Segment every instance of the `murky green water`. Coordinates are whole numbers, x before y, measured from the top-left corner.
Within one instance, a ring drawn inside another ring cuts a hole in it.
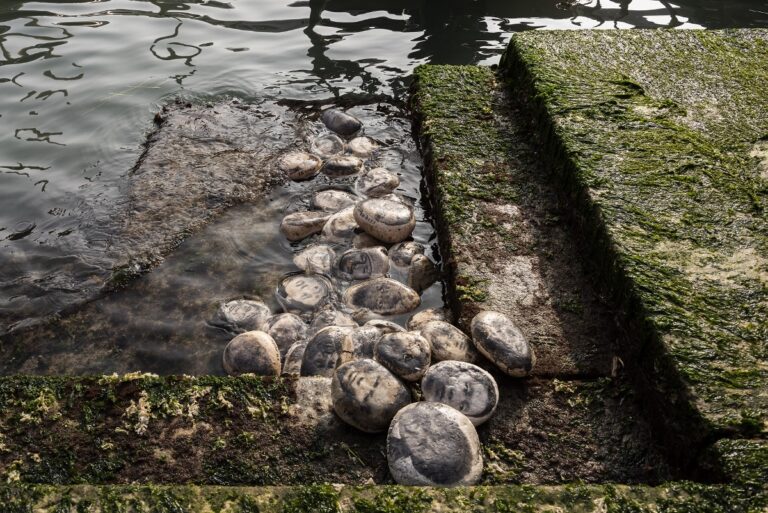
[[[231,0],[157,1],[131,0],[26,2],[0,1],[0,334],[84,300],[89,284],[106,275],[114,262],[106,255],[115,238],[113,213],[125,204],[125,177],[135,163],[158,106],[179,95],[197,102],[229,95],[251,101],[267,99],[332,101],[338,99],[400,103],[407,91],[407,77],[415,66],[424,63],[495,63],[512,32],[537,28],[575,29],[580,28],[735,27],[768,26],[768,1],[585,1],[315,1]],[[133,360],[136,366],[158,370],[200,372],[206,366],[145,364],[161,360],[155,347],[150,358]],[[38,363],[37,372],[104,371],[115,367],[98,363],[51,368],[49,363]],[[204,275],[191,271],[183,275],[192,288],[206,286]],[[411,161],[413,175],[403,185],[418,194],[418,170]],[[5,369],[33,371],[34,365],[17,363]],[[109,357],[94,350],[92,361]]]

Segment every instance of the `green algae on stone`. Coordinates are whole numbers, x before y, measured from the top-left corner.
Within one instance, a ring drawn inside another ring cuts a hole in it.
[[[641,321],[649,346],[658,345],[660,358],[647,366],[656,370],[670,368],[683,390],[660,392],[681,400],[675,408],[685,409],[686,400],[704,420],[706,430],[768,433],[768,223],[766,219],[768,188],[757,144],[768,132],[768,30],[733,31],[683,31],[540,32],[515,35],[501,63],[505,73],[535,95],[548,153],[558,169],[560,186],[575,200],[594,260],[616,293]],[[700,439],[707,435],[702,431],[694,434]]]
[[[768,493],[768,441],[764,440],[723,439],[718,441],[704,453],[701,464],[705,472],[714,467],[729,480],[744,486],[754,487]]]

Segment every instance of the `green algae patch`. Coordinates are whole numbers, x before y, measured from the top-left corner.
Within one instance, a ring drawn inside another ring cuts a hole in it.
[[[630,356],[644,362],[648,387],[657,389],[656,399],[703,422],[698,426],[681,421],[679,427],[695,444],[716,433],[740,433],[749,437],[768,433],[768,194],[763,143],[768,133],[768,31],[759,30],[685,31],[540,32],[515,35],[501,63],[506,75],[533,96],[546,154],[556,166],[558,185],[576,207],[578,223],[595,266],[628,313],[642,339]]]
[[[690,483],[671,483],[662,487],[593,486],[575,485],[555,487],[533,486],[481,487],[442,489],[389,486],[383,487],[354,487],[335,485],[280,487],[219,487],[134,485],[116,486],[14,486],[0,485],[0,501],[4,513],[239,513],[419,513],[436,512],[515,513],[694,513],[760,513],[768,504],[766,495],[747,493],[736,487],[695,485]]]
[[[706,472],[712,469],[720,473],[733,482],[763,490],[768,492],[768,441],[764,440],[723,439],[718,441],[703,454],[701,465]]]

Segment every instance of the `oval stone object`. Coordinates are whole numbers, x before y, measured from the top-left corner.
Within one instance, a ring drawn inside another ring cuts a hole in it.
[[[361,158],[368,158],[379,148],[379,144],[369,137],[361,136],[350,140],[347,146],[348,150],[353,154]]]
[[[476,426],[480,425],[490,418],[495,411],[499,398],[499,392],[497,384],[491,374],[474,364],[458,361],[443,361],[430,367],[422,380],[422,390],[425,401],[437,402],[449,405],[462,413]]]
[[[271,316],[271,312],[268,306],[259,300],[238,299],[222,304],[218,312],[218,316],[225,325],[236,332],[241,332],[259,330],[264,322]]]
[[[329,158],[335,155],[337,155],[343,152],[345,147],[344,141],[343,141],[337,136],[333,134],[325,134],[314,139],[311,144],[312,152],[323,158]]]
[[[448,322],[442,321],[431,321],[421,326],[420,331],[421,335],[430,343],[433,361],[438,361],[452,360],[472,363],[477,361],[478,355],[476,350],[470,338],[459,329]]]
[[[431,321],[448,321],[445,309],[431,308],[416,313],[410,317],[406,324],[407,331],[416,331],[420,330],[422,326]]]
[[[297,181],[306,180],[312,178],[318,174],[322,166],[322,161],[318,156],[305,152],[296,151],[285,154],[279,161],[278,164],[279,169],[285,173],[291,180]]]
[[[409,267],[414,257],[414,256],[424,254],[425,248],[423,244],[413,241],[406,241],[393,245],[388,252],[390,258],[395,265],[402,267]]]
[[[290,214],[284,217],[280,225],[280,229],[284,236],[290,241],[298,241],[321,231],[331,216],[325,212],[307,211],[309,212],[298,212]]]
[[[280,284],[276,297],[286,311],[291,313],[316,311],[329,302],[333,292],[333,288],[329,280],[319,275],[308,275],[300,274],[290,276],[284,279]]]
[[[303,356],[305,350],[307,345],[307,341],[298,342],[290,347],[285,356],[282,370],[282,374],[287,375],[299,376],[300,374]]]
[[[370,359],[360,359],[340,365],[334,372],[331,393],[334,411],[343,421],[364,432],[375,433],[386,431],[394,415],[411,402],[411,396],[407,388],[390,372],[380,364]]]
[[[332,108],[323,111],[320,118],[324,125],[330,130],[344,136],[350,136],[359,131],[362,127],[361,121],[355,117],[337,109]]]
[[[413,231],[416,223],[413,208],[403,203],[381,198],[373,198],[358,203],[354,208],[354,214],[357,224],[367,233],[378,239],[388,243],[400,242],[409,237]]]
[[[336,267],[338,276],[344,280],[364,280],[377,277],[384,276],[389,272],[389,258],[385,248],[381,247],[373,247],[375,248],[357,249],[350,249],[344,252],[338,259]]]
[[[483,311],[476,315],[471,322],[471,332],[476,348],[487,358],[505,373],[513,377],[523,377],[529,374],[535,362],[535,355],[533,349],[520,331],[508,317],[502,313],[491,311]]]
[[[355,195],[345,191],[334,189],[326,189],[314,193],[311,200],[311,204],[312,208],[326,212],[335,213],[347,207],[355,205],[359,200]]]
[[[352,155],[340,155],[329,158],[325,163],[322,169],[323,173],[328,176],[334,178],[349,176],[357,174],[363,170],[364,164],[360,158]]]
[[[387,435],[387,459],[391,475],[398,484],[414,486],[438,486],[443,487],[476,485],[481,478],[483,467],[482,453],[478,435],[470,420],[459,411],[444,404],[432,402],[417,402],[409,405],[400,410],[393,419]]]
[[[301,368],[300,372],[301,376],[317,376],[332,377],[335,368],[345,362],[348,357],[343,350],[343,345],[344,339],[351,329],[342,327],[331,326],[323,329],[316,333],[308,342],[303,355]]]
[[[281,357],[285,356],[287,352],[293,345],[306,339],[308,326],[301,318],[294,314],[288,313],[282,313],[269,317],[261,329],[271,336],[277,345],[280,352]]]
[[[238,375],[248,373],[264,376],[276,376],[280,374],[280,354],[276,343],[268,334],[261,331],[248,331],[237,336],[228,343],[224,350],[223,357],[223,365],[226,372],[231,375]]]
[[[407,330],[401,326],[394,322],[382,319],[371,319],[365,323],[365,326],[371,326],[375,327],[384,334],[394,333],[401,332],[406,332]]]
[[[307,247],[293,257],[293,261],[296,266],[309,274],[314,273],[326,275],[330,275],[336,260],[336,253],[330,246],[323,244],[316,244]]]
[[[348,333],[345,339],[343,349],[348,355],[349,360],[367,358],[374,359],[374,347],[383,334],[379,329],[373,326],[366,325],[354,328]]]
[[[395,280],[383,277],[364,281],[349,287],[344,294],[344,302],[352,308],[364,308],[381,315],[397,315],[407,313],[417,308],[421,300],[419,295],[414,290]]]
[[[407,332],[396,332],[383,335],[376,344],[374,348],[375,359],[393,373],[406,381],[418,381],[423,377],[430,364],[430,347],[428,342],[417,333]]]
[[[422,254],[417,254],[412,258],[407,277],[407,285],[419,293],[421,293],[435,283],[439,277],[439,272],[437,266],[426,256]]]
[[[400,180],[398,176],[388,171],[387,169],[379,167],[369,170],[356,179],[355,186],[356,193],[372,198],[377,198],[392,193],[400,184]]]
[[[342,311],[331,308],[327,308],[316,313],[310,325],[310,333],[314,334],[324,328],[330,326],[349,327],[354,328],[359,326],[356,321],[348,314]]]
[[[354,207],[348,207],[333,215],[329,218],[322,230],[322,235],[324,239],[330,242],[341,243],[346,242],[353,238],[358,227],[357,223],[354,216]]]

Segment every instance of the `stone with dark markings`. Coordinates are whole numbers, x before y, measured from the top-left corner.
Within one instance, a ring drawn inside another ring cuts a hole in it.
[[[311,235],[321,232],[326,223],[331,216],[325,212],[306,211],[308,212],[298,212],[290,214],[284,217],[280,225],[280,229],[284,236],[290,241],[299,241]]]
[[[535,362],[535,353],[521,332],[507,316],[499,312],[483,311],[475,316],[471,323],[471,333],[476,347],[481,353],[504,372],[513,377],[523,377],[529,374]]]
[[[409,237],[414,230],[416,222],[413,209],[404,203],[382,198],[373,198],[358,203],[354,209],[354,216],[357,223],[365,232],[376,238],[388,243],[400,242]]]
[[[367,358],[374,359],[374,346],[384,333],[376,327],[367,324],[353,329],[347,335],[344,342],[344,351],[347,353],[350,360],[356,359]]]
[[[388,278],[375,278],[350,286],[344,294],[344,302],[352,308],[364,308],[374,313],[382,315],[397,315],[407,313],[417,308],[421,301],[418,293],[398,281]]]
[[[448,322],[442,321],[431,321],[420,326],[419,331],[422,336],[430,343],[433,361],[438,362],[448,360],[452,360],[472,363],[476,362],[478,358],[478,354],[471,339],[459,329]]]
[[[328,159],[323,166],[322,171],[325,175],[334,178],[346,177],[360,173],[364,167],[363,161],[358,157],[351,155],[338,155]]]
[[[398,176],[388,171],[387,169],[379,167],[371,169],[358,177],[355,183],[355,189],[357,193],[372,198],[377,198],[392,193],[400,184],[400,180]]]
[[[340,110],[331,108],[326,110],[321,114],[320,118],[324,125],[330,130],[344,136],[350,136],[359,131],[362,127],[361,121],[355,117]]]
[[[423,244],[413,241],[406,241],[394,245],[390,247],[388,253],[390,258],[395,265],[402,267],[408,267],[415,256],[420,254],[424,254],[425,248]]]
[[[336,266],[337,275],[344,280],[364,280],[384,276],[389,272],[389,258],[385,248],[381,247],[373,247],[375,248],[357,249],[350,249],[346,251],[339,257]]]
[[[302,358],[301,372],[301,376],[317,376],[332,377],[334,369],[345,362],[349,357],[343,350],[344,339],[352,328],[344,327],[330,326],[322,329],[313,336],[308,342]]]
[[[236,332],[244,332],[248,331],[259,330],[263,324],[272,314],[269,308],[264,302],[260,300],[238,299],[222,304],[217,314],[217,322]]]
[[[473,364],[460,361],[443,361],[431,366],[422,380],[421,385],[424,401],[437,402],[449,405],[462,413],[476,426],[486,422],[493,414],[499,401],[499,390],[496,381],[487,371]]]
[[[292,180],[297,181],[301,181],[311,179],[319,173],[322,166],[322,161],[318,156],[305,152],[295,151],[286,154],[279,159],[278,168]]]
[[[298,376],[300,375],[303,356],[307,345],[307,341],[301,341],[303,342],[298,342],[289,348],[284,358],[282,370],[282,375]]]
[[[311,275],[300,274],[289,276],[281,281],[276,297],[286,311],[290,313],[298,313],[313,312],[318,310],[330,302],[334,293],[333,286],[327,278],[317,274]]]
[[[368,158],[379,148],[379,144],[369,137],[361,136],[350,140],[347,146],[348,150],[353,154],[361,158]]]
[[[310,325],[309,332],[312,334],[316,333],[322,329],[330,326],[347,327],[353,328],[358,327],[357,323],[348,313],[332,308],[326,308],[316,313]]]
[[[266,320],[261,329],[271,336],[277,345],[280,352],[281,357],[284,357],[289,349],[295,344],[306,340],[307,334],[307,325],[299,316],[289,313],[282,313],[273,316]]]
[[[407,330],[398,324],[394,322],[382,319],[371,319],[365,323],[365,326],[371,326],[376,328],[382,332],[382,334],[396,333],[399,332],[406,332]]]
[[[408,331],[416,331],[420,330],[422,326],[431,321],[443,321],[448,322],[449,320],[445,309],[431,308],[416,313],[411,316],[406,323],[406,327]]]
[[[249,331],[239,335],[231,340],[224,349],[223,358],[223,365],[226,372],[231,375],[238,375],[248,373],[264,376],[276,376],[280,374],[280,354],[276,343],[268,334],[261,331]]]
[[[423,377],[430,364],[430,347],[427,341],[417,333],[407,332],[396,332],[383,335],[376,344],[374,348],[375,359],[396,375],[407,381],[418,381]]]
[[[330,275],[336,260],[336,254],[331,246],[323,244],[314,244],[304,249],[293,257],[293,262],[297,267],[310,274],[314,273],[326,275]]]
[[[354,216],[354,207],[350,206],[332,215],[328,220],[322,230],[322,236],[324,240],[336,243],[345,243],[352,239],[355,235],[356,231],[359,227]]]
[[[407,279],[407,285],[419,293],[421,293],[437,281],[439,277],[439,272],[437,266],[426,256],[422,254],[417,254],[412,258],[408,272]]]
[[[316,138],[312,141],[311,146],[312,152],[325,159],[332,157],[341,153],[344,151],[345,145],[343,141],[337,136],[333,134],[327,134]]]
[[[347,207],[352,206],[358,202],[359,198],[348,192],[335,189],[327,189],[318,191],[313,194],[310,203],[312,208],[318,210],[333,213],[337,212]]]

